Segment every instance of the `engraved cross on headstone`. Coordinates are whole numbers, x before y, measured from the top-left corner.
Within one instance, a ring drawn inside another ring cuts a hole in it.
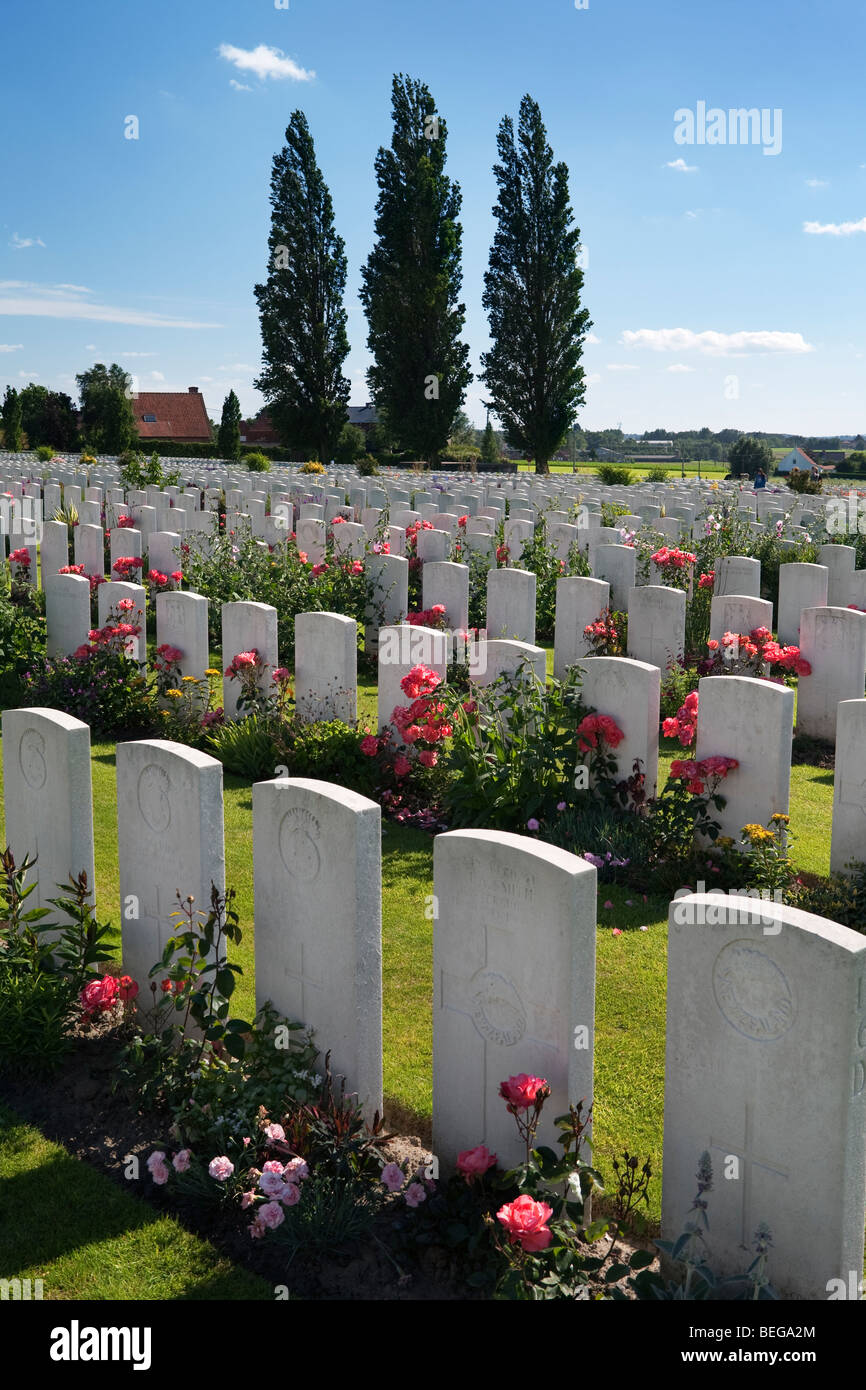
[[[775,1161],[755,1156],[756,1147],[754,1117],[754,1103],[746,1101],[744,1110],[743,1137],[742,1145],[726,1145],[718,1143],[711,1137],[710,1148],[726,1157],[730,1155],[737,1157],[741,1165],[740,1176],[734,1180],[742,1183],[741,1243],[745,1248],[751,1248],[751,1242],[754,1236],[753,1191],[753,1169],[758,1168],[784,1180],[788,1179],[789,1173]],[[763,1220],[766,1214],[759,1213],[759,1219]]]
[[[285,951],[289,961],[283,968],[284,976],[295,985],[301,1008],[297,1012],[298,1021],[308,1025],[310,1021],[308,990],[321,993],[324,988],[324,981],[313,978],[312,963],[307,957],[306,943],[299,941],[291,944],[286,943]]]

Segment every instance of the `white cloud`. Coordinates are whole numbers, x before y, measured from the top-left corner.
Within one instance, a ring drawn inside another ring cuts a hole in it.
[[[126,358],[146,358],[158,355],[155,351],[128,351],[120,354],[121,357]]]
[[[209,383],[213,382],[213,378],[209,376],[200,376],[199,380],[204,383]]]
[[[667,372],[672,373],[690,373],[695,371],[697,369],[692,366],[680,363],[675,363],[666,368]]]
[[[588,345],[596,345],[601,343],[602,341],[594,332],[590,332],[583,341]]]
[[[92,344],[85,344],[85,351],[97,351],[96,345]]]
[[[233,90],[252,92],[254,89],[247,84],[241,83],[233,78],[229,80],[229,85]]]
[[[90,292],[81,287],[66,285],[44,286],[20,281],[0,281],[0,316],[78,319],[151,327],[178,328],[214,328],[222,326],[217,324],[170,317],[141,310],[84,301],[80,296]],[[10,295],[2,292],[11,290],[28,291],[22,294]],[[87,346],[87,351],[96,350],[91,346]]]
[[[712,356],[740,355],[772,352],[799,354],[814,351],[814,347],[806,342],[800,333],[773,331],[747,331],[732,333],[709,331],[698,333],[682,328],[653,330],[647,329],[624,331],[621,340],[624,346],[648,348],[658,352],[692,350]]]
[[[252,72],[262,81],[267,79],[276,80],[290,79],[296,81],[309,81],[315,78],[315,73],[301,68],[292,59],[285,56],[282,50],[262,44],[251,50],[242,49],[232,45],[223,43],[218,49],[220,56],[231,63],[241,72]]]
[[[589,385],[596,384],[602,380],[601,374],[597,373],[591,373],[584,378],[584,384]]]
[[[16,249],[26,249],[34,246],[45,247],[44,241],[37,237],[27,237],[29,238],[20,237],[17,233],[13,233],[12,239],[9,244]]]
[[[38,379],[39,373],[32,371],[21,370],[18,373],[19,378],[25,378],[30,380],[34,380]]]
[[[689,166],[682,157],[675,160],[667,162],[664,167],[680,172],[690,174],[698,171],[698,166]]]
[[[0,352],[13,352],[23,349],[23,344],[0,344]]]
[[[812,178],[805,181],[807,187],[814,188],[823,188],[829,186],[828,181],[819,179]]]
[[[697,219],[698,215],[698,212],[693,210],[686,210],[685,216],[690,219]]]
[[[623,371],[634,371],[639,370],[638,364],[608,363],[607,366],[607,370],[612,372]]]
[[[866,233],[866,216],[858,222],[829,223],[823,224],[816,222],[805,222],[803,228],[805,234],[818,235],[847,236],[859,233]]]
[[[248,372],[258,370],[255,366],[249,364],[239,363],[225,365],[220,365],[217,369],[223,372]]]
[[[164,382],[165,378],[164,374],[159,371],[155,370],[150,373],[151,379],[155,381]]]

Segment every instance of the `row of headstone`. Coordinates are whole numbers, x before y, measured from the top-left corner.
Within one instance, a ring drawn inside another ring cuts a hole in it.
[[[688,1214],[700,1154],[710,1152],[715,1176],[710,1205],[711,1263],[722,1275],[741,1273],[760,1222],[772,1233],[771,1281],[786,1298],[823,1298],[831,1281],[862,1269],[866,1156],[866,937],[785,906],[745,898],[692,894],[670,906],[662,1234],[675,1239]],[[444,1174],[453,1169],[458,1152],[484,1142],[506,1168],[521,1160],[521,1144],[497,1089],[504,1078],[522,1072],[544,1077],[552,1086],[538,1141],[554,1144],[553,1117],[593,1094],[596,872],[585,860],[523,836],[483,830],[443,833],[434,842],[434,1149]],[[382,1106],[380,809],[375,803],[327,783],[276,778],[253,787],[253,829],[257,1000],[312,1028],[370,1115]],[[118,837],[124,969],[143,984],[172,932],[178,893],[206,911],[213,886],[225,890],[221,764],[199,752],[155,739],[118,745]],[[89,734],[86,726],[50,711],[20,710],[3,715],[6,811],[16,853],[38,846],[42,900],[55,895],[43,880],[92,866],[92,842],[81,832],[89,788]],[[810,1097],[804,1123],[803,1087]]]

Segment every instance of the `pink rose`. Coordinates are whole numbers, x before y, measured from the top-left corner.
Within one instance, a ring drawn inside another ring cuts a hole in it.
[[[181,1173],[185,1172],[190,1168],[191,1152],[189,1149],[183,1149],[176,1154],[173,1160],[173,1166],[176,1172]]]
[[[153,1181],[156,1185],[163,1185],[168,1182],[169,1174],[169,1169],[164,1162],[159,1164],[154,1164],[150,1169],[151,1176]]]
[[[209,1176],[221,1182],[227,1181],[234,1171],[234,1166],[227,1156],[218,1156],[211,1160],[208,1167]]]
[[[405,1180],[405,1175],[400,1167],[395,1163],[389,1163],[382,1169],[381,1180],[388,1190],[393,1193],[398,1191],[403,1187]]]
[[[394,761],[394,772],[397,777],[404,777],[409,773],[411,765],[406,757],[402,755],[398,755]]]
[[[282,1190],[284,1185],[282,1175],[272,1172],[267,1172],[262,1174],[258,1184],[259,1188],[269,1197],[277,1199],[281,1196]]]
[[[497,1155],[491,1153],[485,1145],[480,1145],[472,1149],[458,1153],[457,1166],[458,1171],[469,1181],[476,1177],[481,1176],[498,1162]]]
[[[303,1181],[309,1176],[309,1171],[307,1163],[301,1157],[295,1157],[286,1164],[284,1171],[284,1177],[286,1182],[297,1183]]]
[[[368,735],[360,742],[360,751],[368,756],[375,756],[378,751],[378,741],[373,735]]]
[[[148,1159],[146,1165],[147,1168],[150,1172],[154,1166],[165,1165],[166,1155],[164,1151],[154,1151]]]
[[[292,1206],[299,1202],[301,1197],[300,1188],[294,1183],[286,1181],[283,1185],[278,1197],[278,1200],[286,1206]]]
[[[266,1229],[275,1229],[282,1224],[285,1218],[282,1208],[278,1202],[269,1202],[261,1206],[257,1214],[257,1220],[261,1222]]]
[[[284,1169],[284,1165],[278,1160],[269,1160],[264,1165],[262,1171],[264,1173],[276,1174],[282,1176]]]
[[[271,1123],[265,1129],[264,1133],[269,1143],[285,1142],[285,1132],[282,1126],[275,1123]]]
[[[512,1243],[519,1243],[525,1251],[536,1252],[547,1248],[552,1241],[552,1233],[546,1225],[554,1211],[547,1203],[535,1201],[529,1194],[523,1194],[514,1201],[501,1207],[497,1213],[497,1218],[505,1228]]]
[[[426,1200],[426,1192],[423,1186],[417,1182],[412,1182],[407,1188],[404,1195],[407,1206],[411,1208],[417,1208],[422,1202]]]
[[[546,1080],[526,1074],[518,1074],[501,1083],[499,1094],[513,1109],[528,1109],[535,1105],[540,1092],[545,1089],[549,1092],[549,1084]]]

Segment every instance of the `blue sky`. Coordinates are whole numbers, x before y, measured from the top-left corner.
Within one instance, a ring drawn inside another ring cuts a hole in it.
[[[232,386],[247,414],[261,403],[251,383],[259,368],[259,325],[252,287],[266,269],[270,166],[293,108],[305,110],[347,247],[351,401],[365,402],[366,324],[357,299],[359,272],[371,245],[375,201],[374,156],[390,138],[390,83],[396,70],[426,81],[448,126],[448,170],[463,189],[465,330],[475,372],[488,339],[481,299],[496,192],[492,172],[498,123],[528,91],[539,102],[555,154],[569,166],[573,206],[586,251],[585,301],[594,323],[584,358],[589,384],[580,424],[633,430],[711,426],[823,433],[866,431],[866,101],[862,77],[866,8],[852,0],[729,0],[723,4],[592,0],[579,11],[572,0],[440,0],[434,5],[407,0],[293,0],[282,10],[270,0],[152,0],[143,5],[104,0],[19,6],[4,19],[6,61],[0,92],[0,385],[34,380],[74,393],[74,374],[97,361],[124,363],[142,391],[201,387],[213,419]],[[780,152],[764,155],[762,143],[677,144],[675,115],[705,108],[766,110]],[[469,414],[482,423],[483,384],[474,380],[467,399]],[[124,138],[128,116],[138,117],[138,140]]]

